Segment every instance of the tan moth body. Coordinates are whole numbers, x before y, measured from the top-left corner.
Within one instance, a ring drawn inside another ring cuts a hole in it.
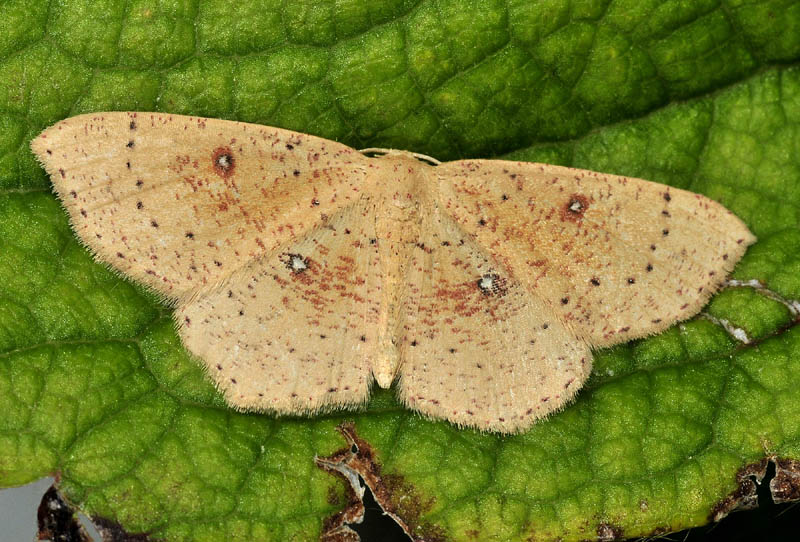
[[[501,432],[520,432],[573,397],[591,372],[591,347],[604,347],[657,332],[698,312],[755,238],[740,220],[719,204],[700,195],[641,180],[543,164],[471,159],[432,166],[398,150],[373,159],[336,142],[266,126],[167,114],[117,112],[72,116],[44,131],[31,145],[50,175],[78,235],[101,260],[173,300],[180,336],[188,350],[200,358],[233,407],[296,414],[365,403],[373,377],[384,388],[398,378],[398,393],[405,404],[425,414],[463,425]]]

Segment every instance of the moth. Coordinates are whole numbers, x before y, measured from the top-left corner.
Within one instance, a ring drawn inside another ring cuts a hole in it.
[[[398,396],[409,409],[462,426],[503,433],[519,432],[566,404],[590,374],[593,350],[658,332],[699,312],[755,238],[741,221],[721,205],[701,195],[642,180],[552,165],[498,160],[464,160],[442,163],[410,152],[387,150],[373,157],[336,142],[287,130],[237,122],[159,113],[113,112],[80,115],[58,122],[34,139],[31,147],[45,168],[78,236],[99,260],[163,296],[173,305],[178,332],[186,348],[202,362],[231,407],[283,414],[308,414],[366,403],[373,380],[384,389],[395,383]]]

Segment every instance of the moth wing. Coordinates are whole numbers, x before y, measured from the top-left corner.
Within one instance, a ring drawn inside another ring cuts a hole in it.
[[[371,376],[369,361],[373,356],[377,338],[381,279],[377,252],[369,241],[375,234],[368,200],[344,209],[325,224],[279,252],[254,261],[236,272],[218,288],[180,304],[175,312],[183,344],[203,362],[230,404],[241,409],[293,414],[308,413],[334,407],[362,404],[368,399]]]
[[[484,430],[512,432],[527,428],[536,420],[561,407],[580,389],[591,369],[591,354],[588,346],[563,325],[547,302],[531,293],[500,266],[450,219],[437,212],[421,230],[427,233],[411,257],[408,286],[401,318],[402,329],[399,395],[406,405],[428,415]]]
[[[755,238],[738,218],[720,204],[701,195],[643,180],[543,164],[481,160],[444,163],[435,169],[440,183],[442,208],[509,274],[552,307],[561,322],[589,344],[602,347],[658,332],[699,312]]]
[[[154,113],[111,112],[80,115],[58,122],[34,139],[31,147],[50,175],[56,192],[68,211],[75,231],[100,259],[168,297],[177,300],[217,284],[237,268],[312,230],[326,217],[356,200],[365,186],[365,157],[347,146],[318,138],[281,129],[230,121]]]

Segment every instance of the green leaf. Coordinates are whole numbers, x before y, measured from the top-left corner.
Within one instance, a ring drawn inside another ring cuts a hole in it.
[[[325,518],[343,508],[344,483],[316,467],[313,459],[345,446],[334,426],[347,419],[373,448],[395,505],[417,534],[434,534],[452,540],[577,540],[609,535],[640,536],[702,524],[725,512],[745,468],[766,458],[800,458],[800,227],[800,4],[789,0],[715,2],[512,0],[256,1],[9,2],[0,3],[0,485],[11,486],[59,472],[61,488],[83,511],[165,540],[317,539]],[[759,238],[733,273],[737,284],[716,296],[702,315],[653,337],[597,352],[592,379],[571,406],[522,435],[501,438],[426,420],[398,406],[391,392],[378,392],[364,411],[285,419],[230,410],[181,346],[171,323],[169,306],[93,261],[74,235],[27,143],[48,124],[76,113],[104,110],[156,110],[236,119],[300,130],[361,147],[401,147],[445,159],[500,156],[550,162],[645,178],[709,195],[736,212]]]

